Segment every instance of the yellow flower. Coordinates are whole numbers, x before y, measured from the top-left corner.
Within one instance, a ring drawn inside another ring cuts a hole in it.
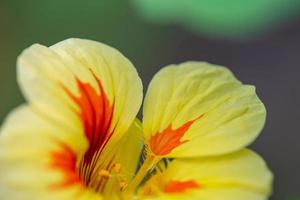
[[[93,41],[77,39],[68,39],[48,48],[44,46],[36,44],[25,50],[18,59],[18,80],[27,103],[14,110],[5,120],[0,133],[0,195],[3,200],[54,200],[150,199],[249,200],[260,200],[267,199],[270,193],[272,175],[264,162],[257,154],[243,148],[254,140],[262,129],[265,119],[265,108],[257,96],[253,86],[245,85],[238,81],[228,69],[202,62],[187,62],[182,64],[167,66],[156,74],[149,87],[144,102],[142,123],[135,117],[142,103],[142,83],[133,65],[118,51],[106,45]]]

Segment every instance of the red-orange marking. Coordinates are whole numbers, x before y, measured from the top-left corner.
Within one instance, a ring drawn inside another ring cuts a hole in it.
[[[96,81],[100,90],[100,95],[90,84],[84,83],[77,79],[77,83],[80,93],[79,97],[74,96],[71,92],[67,91],[73,100],[77,103],[80,108],[80,112],[79,115],[82,121],[84,128],[85,134],[89,141],[89,148],[84,157],[84,163],[88,165],[91,164],[93,157],[99,150],[103,148],[107,141],[111,136],[112,133],[109,130],[112,118],[113,112],[113,104],[110,104],[109,100],[107,96],[99,79],[94,75]]]
[[[69,91],[66,87],[63,87],[65,91],[76,103],[80,109],[78,113],[83,125],[85,135],[89,142],[89,147],[81,161],[79,166],[76,166],[77,160],[76,154],[75,154],[68,148],[64,147],[64,151],[53,153],[53,162],[52,167],[57,168],[64,171],[66,175],[66,180],[60,186],[66,186],[81,181],[88,184],[91,179],[96,163],[101,151],[107,143],[112,135],[112,131],[109,131],[111,122],[113,115],[113,110],[114,104],[109,102],[109,100],[100,81],[92,71],[91,73],[93,74],[100,92],[97,92],[95,88],[88,83],[84,83],[80,80],[76,79],[78,90],[79,88],[80,95],[76,96]]]
[[[186,190],[198,188],[200,187],[200,185],[194,181],[170,181],[165,187],[164,191],[167,193],[178,193],[185,192]]]
[[[186,132],[194,122],[204,116],[205,115],[201,115],[201,116],[193,120],[187,122],[180,127],[176,129],[172,129],[172,125],[169,125],[166,129],[159,133],[154,134],[150,139],[150,147],[152,152],[157,155],[166,155],[168,154],[174,149],[180,145],[185,143],[189,141],[187,140],[181,141],[182,138]]]
[[[64,145],[61,144],[62,149],[58,151],[54,152],[51,153],[51,161],[50,166],[52,169],[56,169],[62,171],[64,176],[64,178],[61,183],[56,184],[51,186],[53,188],[67,187],[72,185],[75,184],[82,184],[82,182],[78,171],[76,168],[76,159],[77,161],[76,154],[68,146]]]

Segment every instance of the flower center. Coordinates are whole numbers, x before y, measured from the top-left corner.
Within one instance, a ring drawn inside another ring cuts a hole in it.
[[[77,105],[79,109],[76,112],[81,120],[84,133],[89,143],[89,147],[82,158],[78,158],[75,153],[69,148],[63,146],[62,151],[56,152],[52,155],[54,159],[52,167],[63,170],[66,177],[64,182],[58,186],[68,186],[74,184],[79,184],[93,190],[98,193],[104,194],[107,187],[114,187],[114,191],[121,192],[129,196],[135,193],[136,190],[152,168],[157,164],[160,159],[159,155],[165,155],[171,152],[173,149],[188,141],[180,141],[184,134],[190,127],[196,119],[188,122],[175,130],[170,126],[164,131],[152,137],[149,145],[151,153],[147,158],[132,181],[125,180],[122,174],[122,168],[119,163],[115,163],[113,159],[106,161],[103,160],[103,150],[107,145],[116,126],[111,124],[114,111],[114,103],[110,101],[101,83],[93,73],[97,86],[96,90],[90,83],[84,83],[78,79],[76,81],[79,95],[75,95],[65,88],[64,89],[70,97]],[[177,183],[170,188],[181,188],[182,184]],[[187,183],[182,186],[192,186]]]

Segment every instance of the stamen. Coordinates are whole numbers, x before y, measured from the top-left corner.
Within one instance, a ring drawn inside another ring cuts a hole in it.
[[[119,185],[120,187],[121,192],[123,190],[127,187],[128,184],[124,181],[120,181]]]
[[[116,163],[113,168],[113,171],[118,174],[120,173],[121,169],[121,164],[120,163]]]
[[[103,170],[99,170],[101,171],[97,174],[100,176],[105,178],[109,178],[110,176],[110,172],[106,170],[102,169]]]

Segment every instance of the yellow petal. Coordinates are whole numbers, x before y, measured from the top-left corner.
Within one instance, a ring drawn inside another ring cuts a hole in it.
[[[240,189],[235,189],[229,188],[219,189],[211,188],[213,189],[208,189],[204,191],[197,193],[193,193],[186,195],[171,195],[161,194],[160,196],[156,197],[145,197],[142,199],[147,200],[266,200],[269,198],[267,197],[256,193],[250,192],[246,190]]]
[[[195,158],[177,159],[171,163],[165,171],[154,176],[150,180],[142,190],[141,192],[144,196],[157,197],[155,198],[165,197],[161,199],[195,199],[208,200],[231,199],[248,200],[255,199],[267,199],[271,192],[272,176],[264,161],[256,154],[249,150],[241,150],[241,151],[227,155],[203,158]],[[181,184],[173,184],[177,182]]]
[[[18,76],[20,85],[25,96],[33,108],[44,117],[52,121],[58,125],[70,129],[69,134],[84,135],[89,145],[84,157],[83,166],[90,169],[96,155],[109,143],[117,143],[132,123],[139,109],[142,99],[142,85],[134,66],[120,52],[106,45],[93,41],[77,39],[68,39],[48,48],[40,45],[33,45],[22,53],[18,60]],[[90,170],[89,174],[94,172]]]
[[[107,138],[118,140],[126,131],[135,118],[141,104],[142,98],[142,84],[134,67],[127,58],[115,49],[100,43],[92,41],[79,39],[68,39],[48,48],[37,44],[32,46],[23,52],[18,61],[18,79],[23,92],[30,104],[42,114],[64,126],[70,127],[75,132],[80,132],[86,135],[92,147],[96,149],[104,143]],[[100,143],[91,143],[91,139]]]
[[[9,200],[39,200],[62,199],[73,199],[78,196],[78,199],[87,199],[83,197],[89,196],[91,200],[100,200],[101,196],[85,188],[80,180],[78,173],[73,166],[76,166],[76,160],[72,160],[81,153],[86,147],[84,140],[80,140],[78,135],[74,134],[65,134],[69,132],[64,127],[52,125],[52,122],[42,118],[32,109],[27,106],[21,106],[9,115],[1,129],[0,136],[0,186],[1,198]]]
[[[264,106],[256,95],[254,86],[244,85],[238,81],[230,71],[226,68],[201,62],[187,62],[182,64],[167,66],[157,73],[151,82],[148,89],[144,105],[144,116],[143,120],[144,132],[148,145],[153,153],[159,156],[170,157],[185,157],[198,156],[219,155],[235,151],[242,148],[252,142],[257,136],[264,125],[266,112]]]
[[[77,77],[82,78],[83,82],[89,83],[97,89],[99,90],[99,81],[103,88],[103,92],[106,94],[109,101],[113,106],[113,117],[111,123],[110,132],[113,128],[115,138],[121,138],[124,133],[124,130],[127,130],[134,120],[136,115],[140,108],[142,101],[143,92],[142,83],[132,63],[117,50],[104,44],[88,40],[70,39],[59,43],[51,47],[59,55],[69,64],[74,64],[78,67],[72,67],[72,65],[68,65],[70,70]],[[96,77],[96,82],[94,77]]]

